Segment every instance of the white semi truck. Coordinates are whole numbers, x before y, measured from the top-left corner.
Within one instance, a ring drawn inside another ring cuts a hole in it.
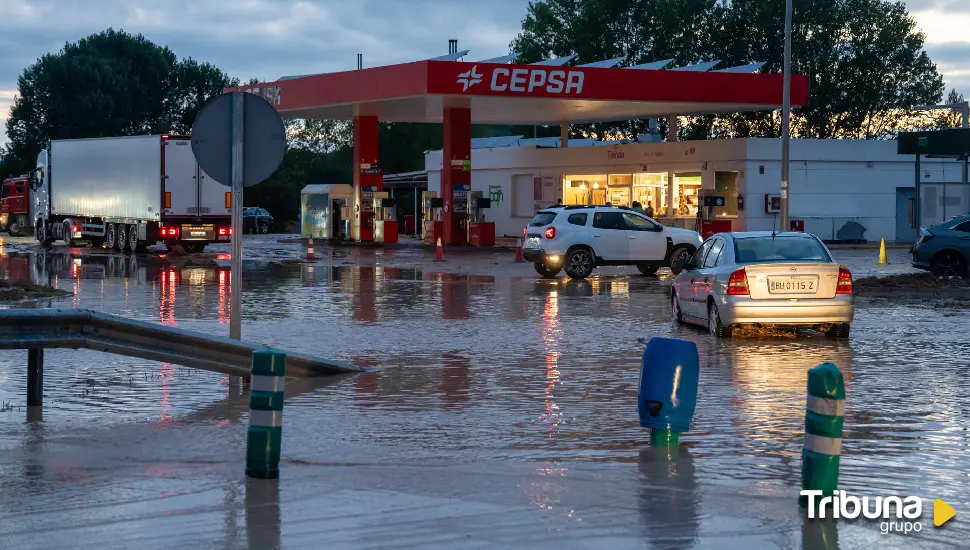
[[[28,176],[33,193],[32,224],[36,238],[46,248],[58,239],[71,247],[81,240],[126,253],[138,252],[160,241],[168,246],[179,245],[189,252],[201,252],[208,243],[231,241],[231,190],[212,179],[199,167],[192,151],[190,137],[165,135],[63,140],[53,140],[49,148],[38,155],[37,169]]]

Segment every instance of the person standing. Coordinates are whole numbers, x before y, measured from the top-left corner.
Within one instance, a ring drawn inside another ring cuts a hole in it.
[[[655,214],[653,206],[651,201],[648,201],[648,205],[646,209],[645,213],[649,218],[653,219]]]
[[[648,215],[647,214],[642,207],[642,204],[638,201],[633,201],[632,206],[632,210],[641,214],[646,215]]]

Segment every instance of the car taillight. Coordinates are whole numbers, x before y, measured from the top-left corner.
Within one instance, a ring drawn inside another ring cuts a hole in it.
[[[836,292],[837,295],[853,294],[853,282],[851,273],[846,267],[840,267],[837,287]]]
[[[548,239],[554,239],[556,235],[556,231],[554,227],[547,227],[545,230],[545,237]]]
[[[749,295],[749,290],[745,268],[741,268],[734,271],[730,276],[728,283],[728,295]]]
[[[528,228],[526,227],[524,227],[523,232],[523,236],[525,237],[527,236],[527,232]]]

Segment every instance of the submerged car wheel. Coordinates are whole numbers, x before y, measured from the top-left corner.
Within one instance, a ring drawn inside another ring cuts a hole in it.
[[[952,276],[965,277],[967,274],[967,264],[966,260],[959,252],[953,251],[943,251],[934,256],[931,262],[931,269],[933,274],[939,276]]]
[[[683,316],[681,308],[680,303],[679,297],[674,293],[671,298],[671,307],[673,320],[678,324],[684,324]]]
[[[534,266],[537,273],[544,278],[555,278],[559,274],[562,269],[562,266],[558,266],[552,267],[547,266],[541,262],[535,262]]]
[[[710,334],[718,338],[730,338],[732,334],[732,328],[722,325],[716,304],[712,302],[709,306],[708,327]]]
[[[642,263],[636,265],[641,274],[647,276],[652,276],[656,274],[659,270],[659,266],[648,264]]]
[[[683,259],[685,262],[688,261],[693,253],[689,247],[683,246],[679,246],[674,248],[670,256],[670,268],[674,275],[679,274],[682,270],[673,268],[673,262],[678,259]]]
[[[831,326],[825,333],[827,337],[839,339],[845,339],[849,338],[850,332],[850,323],[840,323]]]
[[[270,233],[269,232],[269,223],[265,221],[261,221],[258,225],[258,229],[259,233],[264,234]]]
[[[594,264],[594,259],[591,251],[586,248],[577,248],[567,253],[565,264],[565,271],[568,276],[572,278],[581,279],[588,277],[592,272]]]

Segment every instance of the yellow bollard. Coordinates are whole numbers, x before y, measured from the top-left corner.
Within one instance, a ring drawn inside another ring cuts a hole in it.
[[[885,265],[889,263],[888,261],[884,238],[882,238],[880,244],[878,264]]]

